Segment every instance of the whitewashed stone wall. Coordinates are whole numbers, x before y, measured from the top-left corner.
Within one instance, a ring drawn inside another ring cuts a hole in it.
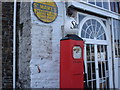
[[[61,27],[64,23],[64,19],[63,15],[64,9],[64,3],[62,2],[58,2],[58,0],[57,0],[56,5],[57,3],[58,11],[58,15],[55,21],[51,23],[48,24],[44,23],[37,19],[37,18],[34,14],[32,8],[32,2],[31,5],[31,19],[32,23],[31,36],[31,48],[32,46],[31,55],[30,67],[31,73],[31,87],[34,88],[59,88],[59,71],[60,53],[60,39],[62,38],[62,34]],[[39,67],[41,72],[39,72],[39,68],[38,70]]]

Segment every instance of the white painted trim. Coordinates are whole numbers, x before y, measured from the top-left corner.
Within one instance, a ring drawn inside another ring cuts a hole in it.
[[[108,6],[109,10],[110,11],[111,11],[110,2],[109,4],[109,8]],[[111,1],[109,0],[107,1],[109,2]]]
[[[87,76],[86,75],[86,80],[88,77],[88,73],[87,75],[88,70],[87,72],[87,67],[86,54],[86,43],[84,46],[84,62],[85,72]],[[87,84],[88,86],[88,82],[86,82]]]
[[[89,4],[90,3],[80,2],[73,1],[69,3],[69,6],[73,5],[74,6],[85,11],[89,11],[94,13],[108,17],[115,18],[116,19],[120,19],[119,16],[120,18],[120,14],[118,14],[109,10],[104,9],[99,7],[98,6]]]
[[[16,0],[14,0],[14,10],[13,23],[13,88],[15,88],[16,84]]]
[[[83,39],[85,42],[85,44],[95,44],[102,45],[100,44],[104,45],[108,45],[108,42],[106,41],[97,40],[89,39],[84,39],[83,37]]]
[[[119,59],[115,58],[115,49],[114,36],[114,32],[113,23],[113,19],[111,19],[112,32],[112,41],[113,53],[114,64],[113,68],[114,66],[114,70],[115,78],[114,76],[115,84],[115,88],[118,88],[118,60]]]
[[[107,49],[109,50],[108,53],[108,63],[109,67],[108,65],[109,69],[109,74],[110,80],[109,78],[110,81],[109,82],[110,88],[113,88],[113,69],[112,56],[112,48],[111,41],[112,43],[111,39],[112,40],[111,34],[110,25],[111,21],[109,19],[106,24],[107,25],[106,28],[107,28],[108,40],[109,41],[108,44]]]
[[[99,77],[98,64],[97,57],[98,55],[97,50],[97,46],[96,43],[94,47],[95,57],[95,62],[96,68],[95,66],[96,74],[96,83],[97,81],[96,86],[98,88],[100,88],[99,83]]]

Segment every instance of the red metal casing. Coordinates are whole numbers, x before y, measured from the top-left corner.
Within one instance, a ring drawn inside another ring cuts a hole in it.
[[[67,40],[61,40],[60,43],[60,88],[84,88],[84,64],[83,65],[84,59],[83,55],[84,53],[84,41],[80,40],[75,40],[69,39]],[[74,59],[73,56],[73,47],[75,46],[80,46],[82,50],[82,57],[78,59]]]

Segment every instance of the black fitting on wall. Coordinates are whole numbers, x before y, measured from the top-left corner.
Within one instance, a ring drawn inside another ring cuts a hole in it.
[[[71,17],[74,13],[74,9],[70,7],[67,7],[66,14],[67,15]]]

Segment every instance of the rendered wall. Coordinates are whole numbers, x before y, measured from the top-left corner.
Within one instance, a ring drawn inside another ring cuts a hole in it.
[[[60,49],[59,51],[60,45],[60,40],[62,37],[62,32],[61,28],[63,24],[64,20],[63,16],[64,8],[64,3],[57,0],[56,5],[57,3],[58,11],[58,15],[55,21],[51,23],[47,24],[48,23],[44,23],[37,19],[37,18],[34,14],[32,8],[32,3],[31,6],[31,19],[32,23],[31,36],[31,48],[32,46],[31,55],[32,55],[30,63],[31,77],[31,87],[34,88],[59,88],[59,69]],[[38,70],[38,66],[39,67],[41,71],[39,74]]]

